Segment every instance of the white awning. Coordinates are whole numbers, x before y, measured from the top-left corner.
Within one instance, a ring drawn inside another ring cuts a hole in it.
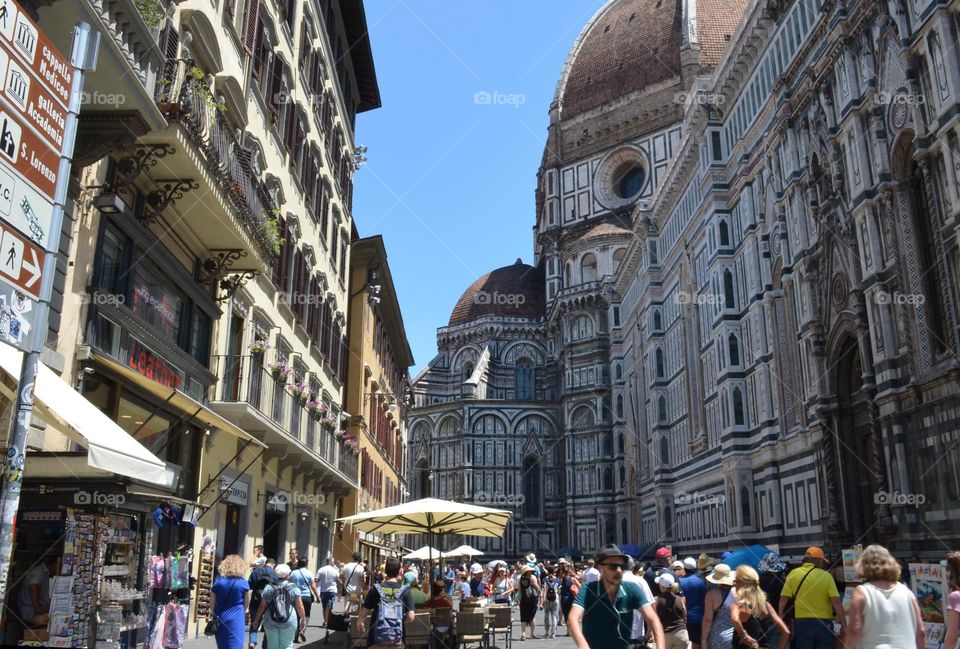
[[[88,450],[88,464],[92,467],[169,488],[175,476],[164,463],[41,362],[34,388],[34,406],[45,419],[53,418],[65,424],[68,434]],[[0,367],[15,383],[19,381],[23,353],[5,343],[0,343]],[[15,396],[7,390],[4,390],[9,398]]]

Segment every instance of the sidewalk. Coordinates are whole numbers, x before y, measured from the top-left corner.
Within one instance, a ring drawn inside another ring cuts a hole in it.
[[[348,645],[348,633],[342,632],[329,634],[329,641],[325,643],[325,639],[327,635],[326,629],[320,627],[323,621],[322,612],[319,606],[314,606],[311,612],[311,617],[306,630],[306,642],[294,645],[294,649],[342,649]],[[183,649],[217,649],[216,640],[212,637],[200,637],[202,638],[184,641]],[[261,631],[258,649],[263,649],[263,635]],[[246,645],[241,649],[248,649]]]

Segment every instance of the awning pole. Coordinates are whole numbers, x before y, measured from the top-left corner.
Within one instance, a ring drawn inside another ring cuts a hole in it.
[[[197,495],[199,501],[199,496],[205,492],[226,470],[246,449],[250,443],[248,440],[243,447],[231,458],[215,476],[213,476],[203,488],[199,490]],[[232,486],[233,482],[229,485]]]

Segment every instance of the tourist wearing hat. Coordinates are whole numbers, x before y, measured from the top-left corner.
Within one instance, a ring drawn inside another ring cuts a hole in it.
[[[595,560],[601,571],[600,581],[582,585],[568,617],[568,625],[578,649],[625,649],[630,646],[634,611],[639,610],[643,616],[645,624],[654,637],[656,649],[666,649],[667,645],[662,626],[650,599],[638,585],[623,580],[623,572],[629,564],[629,557],[615,545],[609,545],[597,555]]]
[[[683,594],[687,611],[686,626],[690,641],[697,648],[701,641],[701,633],[704,611],[704,606],[708,585],[704,578],[697,573],[697,561],[692,557],[688,557],[683,561],[684,571],[684,576],[679,579],[680,590]]]
[[[731,647],[734,634],[730,611],[730,606],[734,601],[733,587],[735,575],[729,566],[721,563],[716,565],[712,573],[706,577],[706,581],[715,586],[707,592],[704,603],[704,610],[701,633],[701,649],[727,649]]]
[[[483,581],[483,567],[478,563],[473,563],[470,567],[470,587],[471,597],[485,597],[487,593]]]
[[[779,612],[781,617],[788,619],[792,616],[794,620],[792,633],[797,649],[836,649],[837,639],[833,626],[834,619],[840,624],[841,635],[845,632],[847,621],[836,584],[830,573],[825,570],[826,558],[821,547],[809,547],[805,553],[802,565],[789,573],[783,587],[779,603]]]
[[[688,649],[689,639],[686,626],[686,609],[683,597],[675,592],[678,583],[672,573],[664,573],[657,578],[658,591],[655,597],[655,605],[657,614],[663,628],[666,644],[669,649]]]
[[[531,639],[535,639],[535,616],[538,609],[541,605],[541,590],[539,581],[536,576],[534,567],[528,564],[522,568],[518,584],[521,633],[520,641],[526,640],[526,627],[529,626]]]
[[[656,581],[657,577],[666,572],[672,572],[669,567],[671,555],[670,551],[667,547],[662,547],[657,550],[655,554],[655,564],[648,568],[644,576],[652,592],[655,593],[659,591]],[[672,575],[676,578],[677,575]]]

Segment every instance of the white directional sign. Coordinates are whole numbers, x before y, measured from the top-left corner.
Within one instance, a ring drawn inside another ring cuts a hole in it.
[[[54,244],[53,234],[50,230],[50,222],[52,217],[53,205],[12,169],[0,158],[0,217],[8,222],[42,247],[49,250]]]

